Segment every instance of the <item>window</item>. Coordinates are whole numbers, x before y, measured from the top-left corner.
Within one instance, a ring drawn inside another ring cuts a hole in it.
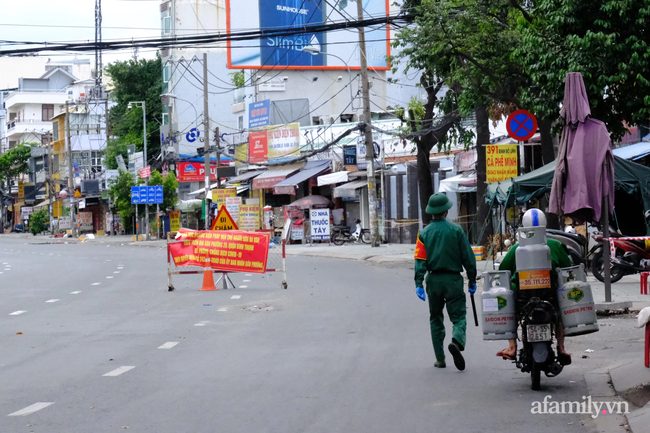
[[[162,116],[162,124],[164,125],[168,125],[169,123],[169,114],[167,113],[163,113]]]
[[[53,123],[53,139],[54,141],[58,141],[59,139],[59,122],[57,121]]]
[[[48,133],[46,133],[41,135],[41,143],[44,147],[45,146],[49,145],[52,141],[52,134]]]
[[[238,125],[239,131],[243,131],[244,127],[244,118],[243,116],[239,116],[238,119]]]
[[[54,115],[54,105],[52,104],[43,104],[42,107],[42,121],[50,121]]]
[[[166,64],[163,69],[163,79],[164,83],[168,83],[170,81],[171,77],[171,66],[170,64]]]

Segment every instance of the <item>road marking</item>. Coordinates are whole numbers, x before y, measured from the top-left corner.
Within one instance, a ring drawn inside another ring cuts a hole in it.
[[[0,274],[3,274],[5,272],[0,272]]]
[[[24,313],[28,311],[25,310],[20,310],[13,312],[8,315],[16,316]]]
[[[107,276],[106,279],[112,279],[115,277],[111,276]]]
[[[95,283],[90,284],[93,286],[95,286],[102,284],[98,282],[97,282]]]
[[[135,366],[122,366],[118,368],[103,375],[101,376],[106,377],[113,377],[118,376],[131,370],[135,368]]]
[[[252,276],[252,274],[248,273],[250,274],[245,274],[245,276]]]
[[[200,322],[194,325],[195,326],[204,326],[208,323],[210,323],[210,321],[204,321]]]
[[[221,312],[227,312],[227,308],[225,307],[219,309],[216,311]]]
[[[124,268],[122,267],[117,267],[118,270],[122,270]]]
[[[10,268],[5,268],[4,271],[9,271],[12,269]]]
[[[243,282],[251,282],[251,280],[243,280]]]
[[[160,349],[170,349],[177,345],[179,343],[177,342],[167,342],[157,348]]]
[[[234,295],[230,298],[233,299],[240,299],[241,297],[241,295]]]
[[[240,285],[239,288],[246,288],[249,286],[245,285]]]
[[[51,299],[47,301],[45,302],[47,303],[54,303],[59,301],[61,299]]]
[[[43,409],[55,403],[53,402],[37,402],[37,403],[15,412],[8,415],[9,416],[23,416],[28,415]]]
[[[69,293],[72,295],[75,295],[81,293],[81,291],[74,291]]]
[[[121,273],[119,272],[121,271],[115,271],[112,273],[117,274]]]

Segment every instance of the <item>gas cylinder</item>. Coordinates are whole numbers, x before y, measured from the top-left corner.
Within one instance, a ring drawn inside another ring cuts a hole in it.
[[[520,290],[542,289],[551,289],[551,251],[547,244],[546,235],[546,228],[542,226],[535,227],[523,227],[518,230],[519,240],[519,245],[516,251],[516,259],[517,269],[519,276],[519,286]]]
[[[503,340],[516,339],[517,335],[517,323],[515,317],[515,305],[514,294],[510,287],[510,271],[491,271],[483,274],[482,311],[482,327],[484,340]]]
[[[564,326],[564,331],[566,336],[574,336],[587,334],[597,332],[599,328],[597,321],[597,316],[590,285],[586,281],[586,277],[583,263],[578,266],[560,269],[558,277],[560,286],[558,290],[558,301],[562,322]]]

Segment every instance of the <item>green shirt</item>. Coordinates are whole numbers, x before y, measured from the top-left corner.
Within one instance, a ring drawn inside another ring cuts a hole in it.
[[[556,285],[557,271],[558,268],[565,268],[573,266],[570,258],[566,252],[562,243],[553,239],[547,239],[547,244],[551,251],[552,276],[551,281],[554,287]],[[517,270],[516,265],[516,251],[519,245],[518,243],[511,247],[499,266],[499,270],[507,270],[511,272],[513,287],[516,291],[516,274]]]
[[[460,226],[451,223],[444,219],[434,220],[418,233],[418,244],[416,248],[415,271],[415,279],[416,287],[423,287],[423,280],[426,272],[446,272],[461,273],[464,266],[470,283],[476,283],[476,262],[474,253],[465,234]],[[423,246],[424,251],[420,251]]]

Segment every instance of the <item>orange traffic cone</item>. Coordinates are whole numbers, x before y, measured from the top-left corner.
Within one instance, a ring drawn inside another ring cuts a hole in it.
[[[209,259],[206,259],[206,265],[204,272],[203,282],[202,287],[199,291],[214,291],[218,290],[215,286],[212,270],[209,264]]]

